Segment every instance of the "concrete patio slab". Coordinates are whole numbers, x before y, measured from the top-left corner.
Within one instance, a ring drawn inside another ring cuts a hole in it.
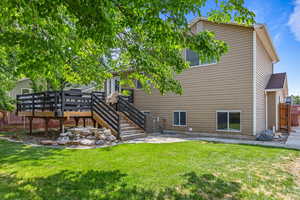
[[[296,127],[294,128],[293,128],[295,132],[291,132],[287,140],[286,145],[291,146],[291,145],[296,147],[300,149],[300,127]]]
[[[265,141],[248,140],[240,139],[227,139],[223,138],[205,137],[184,137],[183,135],[175,134],[154,134],[148,136],[144,138],[141,138],[128,141],[125,143],[171,143],[175,142],[192,141],[200,141],[215,142],[233,144],[239,144],[254,145],[272,147],[284,148],[295,149],[300,150],[300,145],[292,143],[291,144],[281,143],[270,141],[271,142]]]

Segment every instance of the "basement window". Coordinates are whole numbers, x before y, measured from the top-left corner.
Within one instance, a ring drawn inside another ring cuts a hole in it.
[[[176,126],[186,126],[186,121],[187,117],[185,116],[187,116],[186,112],[182,111],[175,111],[173,114],[173,125]]]
[[[239,111],[217,111],[217,131],[237,132],[239,132],[241,131],[241,126],[240,122],[241,112]]]

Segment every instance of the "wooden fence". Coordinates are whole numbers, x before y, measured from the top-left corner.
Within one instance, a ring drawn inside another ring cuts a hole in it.
[[[291,130],[291,120],[292,122],[291,114],[292,106],[290,104],[280,103],[279,106],[279,127],[280,131],[284,132],[288,132],[288,134]]]
[[[292,121],[291,123],[293,123],[290,125],[295,126],[300,126],[300,105],[293,105],[292,108],[291,113]]]

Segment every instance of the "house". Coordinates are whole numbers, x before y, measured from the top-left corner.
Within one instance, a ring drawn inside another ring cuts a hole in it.
[[[215,32],[217,38],[226,42],[230,47],[228,53],[221,58],[220,62],[201,63],[197,54],[189,50],[185,50],[184,55],[185,59],[190,62],[191,68],[176,77],[181,83],[184,91],[183,95],[168,94],[163,97],[155,88],[150,95],[139,89],[135,89],[134,94],[134,105],[139,109],[150,114],[163,122],[164,128],[167,131],[183,133],[199,133],[212,136],[251,137],[267,129],[278,129],[279,125],[279,113],[278,104],[285,101],[285,99],[288,95],[288,83],[286,73],[274,73],[274,64],[278,62],[279,58],[267,30],[266,26],[262,24],[258,24],[251,26],[245,26],[233,23],[223,24],[219,24],[211,22],[203,18],[196,18],[190,24],[191,31],[195,33],[205,30],[209,30]]]
[[[185,59],[190,62],[191,68],[175,77],[180,81],[184,91],[182,96],[170,93],[163,96],[155,88],[150,95],[140,89],[138,83],[133,92],[133,103],[135,107],[132,107],[132,100],[119,99],[119,107],[112,107],[104,103],[104,97],[122,89],[119,85],[119,78],[115,77],[106,81],[105,90],[99,98],[95,97],[98,102],[92,101],[92,106],[88,107],[91,112],[83,112],[87,109],[81,109],[81,103],[71,104],[65,108],[61,106],[55,106],[51,113],[51,117],[62,117],[57,115],[58,111],[74,118],[85,115],[103,126],[110,127],[118,134],[129,133],[123,131],[119,119],[123,119],[130,124],[136,125],[145,130],[147,118],[140,111],[148,114],[154,118],[155,123],[159,123],[165,131],[183,133],[198,134],[212,136],[248,138],[252,138],[257,134],[267,129],[279,129],[279,103],[283,103],[288,95],[288,83],[286,73],[274,73],[274,65],[279,59],[265,25],[261,24],[246,26],[234,23],[222,24],[213,23],[203,18],[196,18],[190,24],[191,31],[195,33],[205,30],[215,31],[217,38],[226,42],[230,47],[228,53],[222,57],[219,62],[214,61],[201,63],[197,54],[187,49],[183,53]],[[21,116],[31,117],[41,117],[48,104],[52,105],[51,101],[39,103],[41,109],[34,112],[26,112],[31,109],[25,106],[29,103],[20,101],[20,106]],[[61,94],[58,98],[65,102],[73,102],[71,93],[66,97]],[[69,111],[76,111],[77,116],[73,116],[74,112]]]

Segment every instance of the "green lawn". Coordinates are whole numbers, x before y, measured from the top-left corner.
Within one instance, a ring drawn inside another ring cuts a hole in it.
[[[207,199],[297,199],[300,195],[299,188],[296,187],[296,177],[288,172],[288,168],[295,158],[300,156],[299,151],[244,145],[238,145],[198,142],[188,142],[165,144],[126,144],[104,149],[78,150],[56,149],[44,147],[32,147],[0,140],[0,199],[56,199],[101,199],[105,200],[126,199],[183,199],[188,200]]]

